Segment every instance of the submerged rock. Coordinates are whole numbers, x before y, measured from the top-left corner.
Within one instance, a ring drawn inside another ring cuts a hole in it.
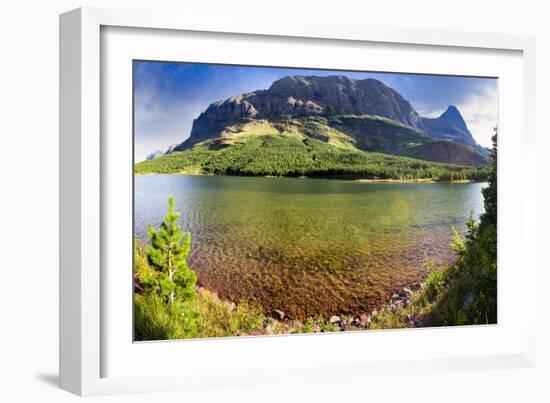
[[[359,317],[359,322],[360,326],[367,328],[369,328],[371,323],[371,317],[369,314],[365,313]]]
[[[421,282],[416,282],[410,286],[410,289],[413,291],[417,291],[423,288],[424,284]]]
[[[337,323],[341,321],[341,320],[340,316],[336,315],[332,316],[331,316],[329,320],[330,323]]]
[[[286,313],[281,310],[275,309],[274,312],[276,318],[281,321],[285,319]]]

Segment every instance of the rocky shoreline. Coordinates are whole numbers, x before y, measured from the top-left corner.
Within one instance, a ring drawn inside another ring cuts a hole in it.
[[[387,311],[391,313],[396,313],[405,308],[409,307],[414,296],[418,294],[425,286],[425,282],[418,282],[406,287],[392,294],[388,302],[379,309],[353,316],[341,314],[332,316],[325,321],[330,325],[330,330],[326,330],[317,323],[313,322],[311,328],[311,332],[315,333],[331,331],[348,331],[367,330],[371,329],[371,324],[382,311]],[[266,334],[277,334],[294,333],[296,328],[296,321],[288,317],[285,312],[278,310],[274,310],[271,317],[266,319]],[[412,314],[406,316],[403,327],[410,328],[420,327],[422,324],[422,318],[417,315]],[[278,331],[274,331],[273,320],[282,326]]]

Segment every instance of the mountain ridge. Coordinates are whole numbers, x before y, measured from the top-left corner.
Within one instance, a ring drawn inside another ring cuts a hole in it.
[[[419,115],[408,100],[396,91],[378,80],[372,79],[357,80],[344,76],[287,76],[273,82],[269,88],[233,96],[210,104],[194,121],[189,138],[168,150],[166,155],[185,151],[209,141],[209,149],[228,147],[264,135],[320,140],[330,145],[368,152],[377,152],[390,155],[410,157],[428,161],[473,166],[481,166],[487,163],[486,149],[477,144],[457,107],[451,104],[438,118],[424,118]]]
[[[310,117],[326,115],[374,115],[388,118],[418,129],[423,129],[422,120],[411,104],[396,91],[376,79],[355,80],[345,76],[288,76],[273,82],[269,89],[256,91],[231,97],[223,101],[214,102],[194,120],[190,136],[187,140],[176,147],[175,151],[180,151],[202,141],[216,137],[226,126],[253,119],[285,120],[291,117]]]
[[[422,120],[426,133],[435,139],[451,141],[454,142],[472,147],[475,151],[486,157],[489,155],[489,151],[477,143],[469,130],[465,121],[457,107],[453,105],[449,105],[447,109],[437,118],[427,118],[423,117]]]

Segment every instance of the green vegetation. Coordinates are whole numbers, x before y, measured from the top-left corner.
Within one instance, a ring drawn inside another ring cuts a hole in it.
[[[327,119],[327,125],[344,133],[351,138],[359,149],[366,151],[372,151],[395,155],[403,155],[403,151],[409,147],[418,145],[432,140],[428,135],[416,129],[404,125],[397,121],[378,116],[366,115],[357,116],[355,115],[340,115],[338,116],[332,116]]]
[[[437,326],[460,325],[497,324],[497,138],[495,133],[493,140],[492,162],[489,177],[489,186],[483,190],[485,211],[480,217],[479,225],[471,218],[467,224],[467,233],[464,240],[455,233],[451,246],[455,252],[457,258],[455,262],[441,269],[433,268],[426,281],[425,287],[412,298],[410,306],[393,309],[386,307],[373,317],[372,328],[387,328],[404,327],[413,320],[415,326]]]
[[[496,134],[493,138],[492,164],[489,176],[489,186],[483,190],[485,213],[481,215],[479,224],[475,224],[473,220],[468,221],[468,232],[463,242],[455,242],[454,248],[457,253],[457,261],[445,270],[445,280],[446,285],[436,303],[428,319],[435,325],[485,324],[496,323],[497,319],[497,173],[497,139]]]
[[[135,304],[135,341],[158,340],[236,336],[252,334],[263,334],[264,324],[264,316],[258,307],[243,302],[236,306],[230,302],[221,300],[214,294],[204,289],[194,300],[183,303],[176,310],[153,295],[136,293],[134,298]]]
[[[430,161],[443,161],[455,164],[473,166],[482,166],[487,165],[488,159],[478,153],[471,147],[466,145],[444,140],[436,140],[409,147],[402,150],[401,155],[408,156],[412,158]]]
[[[264,176],[300,176],[353,179],[384,179],[407,180],[428,179],[437,181],[486,180],[488,169],[432,162],[359,150],[353,147],[341,137],[331,136],[332,144],[314,138],[289,135],[263,135],[243,138],[232,138],[230,144],[219,140],[210,140],[197,144],[193,148],[136,164],[135,174],[196,174],[219,175]]]

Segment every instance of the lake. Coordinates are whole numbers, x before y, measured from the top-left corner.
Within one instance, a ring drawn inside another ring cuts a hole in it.
[[[157,227],[166,213],[169,195],[175,196],[176,209],[182,213],[181,226],[192,234],[192,250],[188,263],[197,272],[199,284],[235,302],[245,299],[260,304],[268,314],[276,308],[297,319],[309,316],[368,312],[387,302],[392,293],[424,278],[427,272],[426,263],[432,261],[438,265],[449,262],[455,257],[449,247],[454,227],[462,234],[471,210],[476,218],[483,210],[482,188],[487,184],[475,183],[454,184],[446,183],[367,183],[329,179],[164,175],[135,176],[134,225],[137,238],[146,240],[148,223]]]

